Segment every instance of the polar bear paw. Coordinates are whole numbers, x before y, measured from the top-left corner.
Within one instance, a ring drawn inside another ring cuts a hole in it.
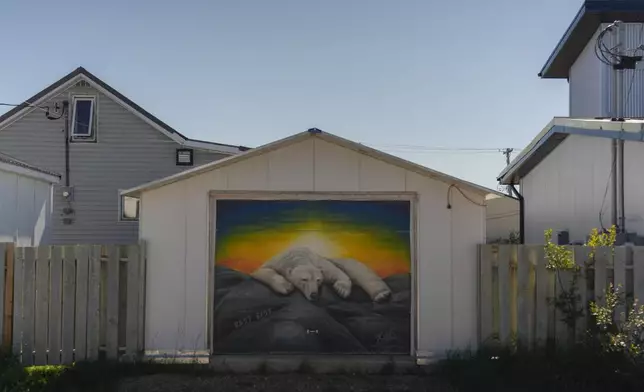
[[[337,280],[333,285],[333,287],[337,294],[342,298],[346,298],[350,295],[351,291],[351,282],[349,281],[345,281]]]
[[[379,303],[387,301],[391,296],[391,291],[389,290],[384,290],[374,295],[373,300],[374,302]]]

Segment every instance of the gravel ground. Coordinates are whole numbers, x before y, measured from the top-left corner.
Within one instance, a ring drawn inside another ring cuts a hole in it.
[[[339,392],[350,391],[354,392],[369,391],[377,392],[394,391],[399,392],[414,391],[438,391],[442,392],[455,391],[440,380],[425,376],[373,376],[315,375],[273,375],[269,376],[233,375],[205,377],[195,377],[175,375],[155,375],[126,379],[121,382],[117,390],[119,392],[172,392],[193,391],[242,392],[246,391],[261,392],[306,392],[310,391],[329,392]]]

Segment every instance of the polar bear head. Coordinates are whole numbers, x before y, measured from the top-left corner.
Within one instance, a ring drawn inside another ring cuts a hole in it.
[[[318,299],[319,289],[321,287],[323,280],[323,275],[321,270],[311,264],[301,264],[287,270],[286,279],[298,289],[299,289],[306,298],[311,301],[315,301]]]

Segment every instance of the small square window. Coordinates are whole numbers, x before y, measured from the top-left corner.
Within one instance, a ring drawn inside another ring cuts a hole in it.
[[[139,218],[140,202],[141,201],[137,198],[126,196],[121,196],[121,220],[128,221],[137,221]]]
[[[71,118],[71,135],[73,140],[78,141],[95,141],[95,97],[74,97],[73,102],[73,110]]]

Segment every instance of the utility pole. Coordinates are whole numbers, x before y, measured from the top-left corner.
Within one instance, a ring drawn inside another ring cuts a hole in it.
[[[507,148],[503,150],[501,150],[501,153],[506,156],[506,166],[509,166],[511,158],[511,153],[512,153],[514,149],[512,148]],[[506,190],[507,194],[511,196],[512,194],[512,189],[510,185],[509,184],[506,188]]]

